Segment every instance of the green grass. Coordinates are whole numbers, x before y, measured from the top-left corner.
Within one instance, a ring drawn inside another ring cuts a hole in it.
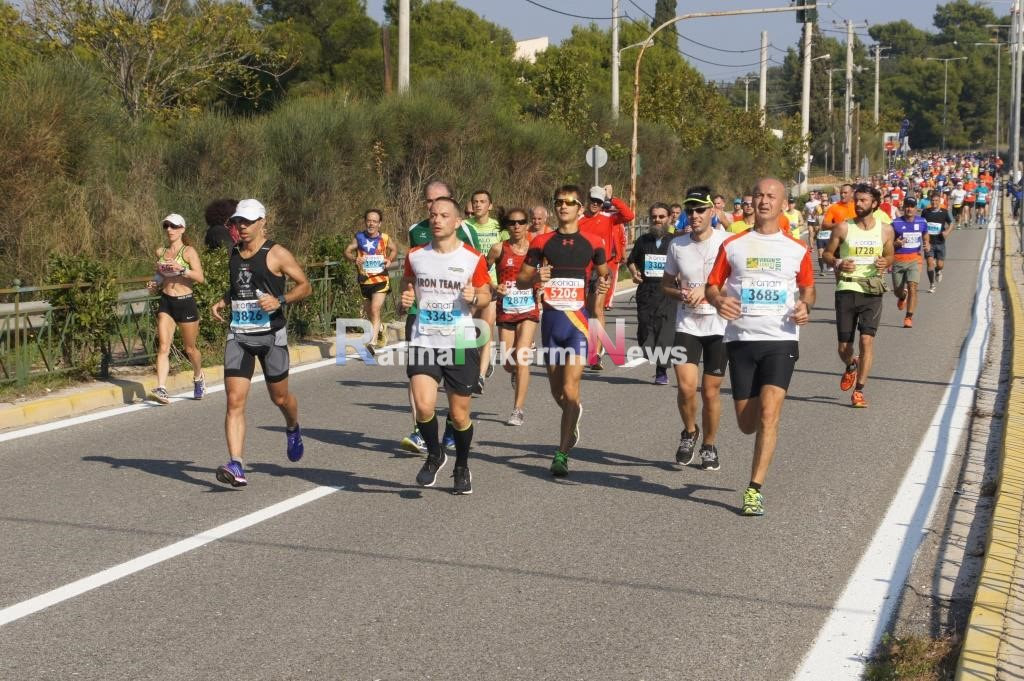
[[[960,640],[952,635],[945,635],[937,638],[918,636],[914,635],[894,638],[887,634],[883,638],[878,654],[869,661],[864,677],[865,681],[951,681],[954,677],[960,649]]]

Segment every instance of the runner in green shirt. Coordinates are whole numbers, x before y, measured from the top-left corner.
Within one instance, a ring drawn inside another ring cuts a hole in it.
[[[487,189],[478,189],[471,195],[471,205],[472,215],[462,224],[475,231],[478,241],[477,250],[486,255],[495,244],[508,239],[508,233],[502,230],[499,221],[489,216],[492,205],[491,195]],[[491,331],[491,337],[481,348],[479,377],[474,393],[482,394],[485,380],[494,372],[491,358],[496,317],[496,297],[497,278],[496,269],[492,264],[490,271],[492,290],[492,302],[480,312],[478,317],[487,323]]]

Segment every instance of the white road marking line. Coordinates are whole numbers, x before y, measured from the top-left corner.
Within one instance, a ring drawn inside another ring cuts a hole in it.
[[[624,363],[620,368],[626,369],[631,368],[645,364],[649,364],[648,358],[643,357],[639,357]]]
[[[35,597],[0,610],[0,627],[142,570],[243,530],[338,491],[337,487],[319,486],[308,491],[201,533],[47,592]]]
[[[879,527],[794,677],[798,679],[841,681],[861,679],[866,661],[873,652],[888,624],[907,578],[917,549],[926,535],[940,490],[967,428],[989,335],[991,287],[989,281],[994,229],[990,223],[978,275],[972,323],[965,338],[958,364],[922,441]]]

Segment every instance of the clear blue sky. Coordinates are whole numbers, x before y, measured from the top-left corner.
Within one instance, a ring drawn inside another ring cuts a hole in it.
[[[796,45],[799,39],[799,27],[792,12],[773,15],[692,20],[681,26],[680,33],[703,43],[730,50],[755,50],[751,52],[730,53],[702,47],[682,38],[680,49],[696,58],[725,65],[719,66],[690,60],[710,80],[730,80],[756,69],[761,30],[767,30],[769,43],[783,50],[769,49],[770,56],[779,61],[786,48]],[[517,40],[547,35],[555,45],[569,35],[574,24],[587,24],[589,20],[570,17],[532,5],[525,0],[455,0],[460,4],[493,22],[508,28]],[[833,0],[833,7],[819,9],[819,26],[826,31],[838,30],[844,18],[860,23],[884,23],[905,18],[922,29],[933,30],[932,17],[936,6],[941,3],[934,0]],[[701,11],[789,6],[789,0],[677,0],[679,13]],[[598,17],[610,17],[612,0],[536,0],[542,5],[571,14]],[[620,12],[638,20],[650,20],[644,13],[653,14],[656,0],[620,0]],[[383,0],[368,0],[367,4],[370,14],[379,21],[383,19]],[[1009,0],[990,0],[986,3],[999,15],[1008,14]],[[610,20],[606,18],[594,22],[609,27]],[[845,40],[842,31],[828,34]],[[864,29],[859,29],[866,42],[871,42]]]

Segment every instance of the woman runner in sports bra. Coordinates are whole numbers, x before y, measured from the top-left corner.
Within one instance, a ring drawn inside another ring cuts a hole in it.
[[[514,207],[502,219],[503,226],[508,232],[509,240],[496,242],[487,254],[488,265],[496,269],[498,282],[497,289],[498,296],[496,322],[499,332],[500,347],[504,354],[504,369],[510,374],[514,393],[514,405],[507,424],[513,426],[523,425],[524,419],[523,407],[525,402],[530,374],[530,349],[539,319],[539,311],[535,288],[520,289],[517,285],[517,277],[529,248],[529,219],[525,210]]]
[[[158,383],[152,394],[159,404],[169,404],[169,396],[165,386],[169,370],[169,354],[176,326],[180,329],[185,353],[193,366],[194,399],[201,400],[205,393],[205,383],[202,370],[201,355],[196,343],[199,327],[199,316],[192,285],[205,281],[199,254],[189,243],[184,234],[186,226],[184,218],[178,214],[171,214],[164,218],[162,226],[167,238],[167,246],[157,249],[156,273],[147,286],[151,292],[160,292],[157,320],[158,353],[156,362]]]

